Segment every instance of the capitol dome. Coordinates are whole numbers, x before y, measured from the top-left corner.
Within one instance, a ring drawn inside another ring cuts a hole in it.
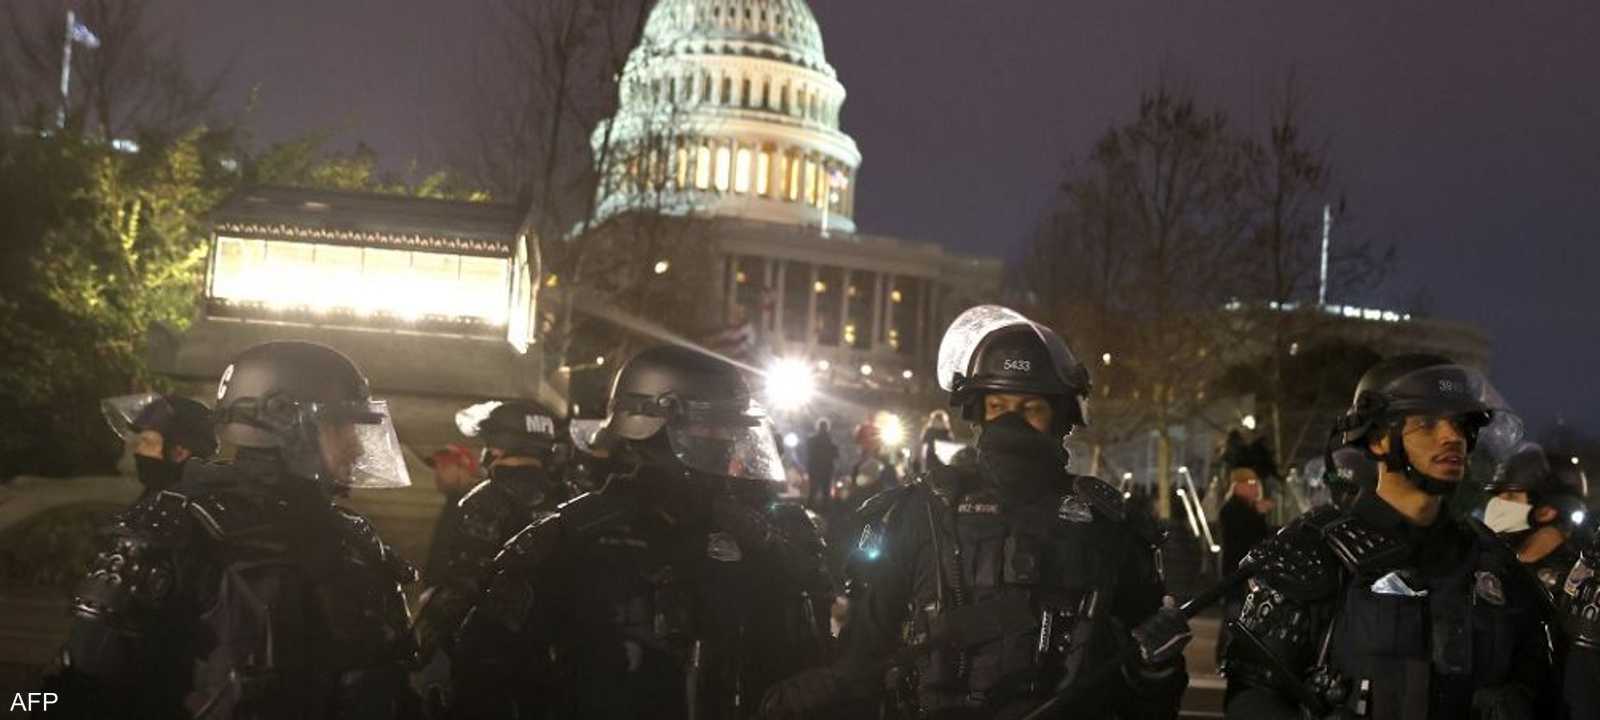
[[[641,44],[630,53],[620,84],[620,108],[614,117],[598,125],[591,139],[597,161],[604,158],[607,169],[598,212],[600,219],[634,210],[686,215],[729,216],[784,224],[825,225],[836,232],[853,232],[854,177],[862,159],[854,141],[840,130],[840,112],[846,93],[826,59],[818,23],[803,0],[660,0],[647,20]]]

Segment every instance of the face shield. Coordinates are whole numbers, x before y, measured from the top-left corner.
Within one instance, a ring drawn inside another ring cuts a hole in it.
[[[103,416],[112,430],[125,442],[134,442],[143,426],[152,425],[152,418],[146,417],[147,412],[156,412],[158,395],[151,393],[144,393],[106,398],[100,401]],[[169,406],[166,411],[169,416],[173,413]]]
[[[751,407],[741,412],[696,412],[692,410],[668,421],[665,432],[670,448],[679,462],[693,470],[716,476],[745,480],[780,482],[785,481],[785,470],[775,439],[775,430],[762,409],[752,403]]]
[[[486,421],[492,412],[503,404],[499,401],[486,401],[462,409],[455,414],[455,422],[459,431],[464,437],[473,438],[478,437],[480,425]]]
[[[381,400],[361,401],[311,405],[310,410],[317,432],[322,468],[331,482],[352,489],[379,489],[408,487],[410,480],[403,454],[386,402]]]
[[[574,446],[578,450],[585,453],[593,454],[598,431],[604,423],[604,419],[594,418],[596,419],[573,419],[569,424],[569,435]]]
[[[1525,435],[1525,424],[1483,374],[1473,369],[1457,365],[1439,365],[1419,369],[1401,376],[1384,387],[1380,392],[1385,399],[1384,414],[1390,417],[1418,416],[1455,419],[1473,451],[1497,463],[1505,461],[1517,451]]]

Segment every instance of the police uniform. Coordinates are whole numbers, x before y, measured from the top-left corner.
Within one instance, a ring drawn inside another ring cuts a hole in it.
[[[452,670],[456,714],[467,717],[732,719],[754,717],[763,694],[774,681],[826,660],[831,585],[824,570],[821,539],[803,507],[775,502],[774,491],[782,480],[782,462],[767,422],[735,367],[683,347],[644,350],[624,366],[614,384],[609,417],[598,435],[620,470],[599,491],[579,496],[515,534],[495,560],[486,587],[459,629]]]
[[[1569,573],[1557,595],[1557,603],[1566,640],[1570,643],[1564,669],[1564,703],[1569,717],[1576,719],[1600,718],[1600,576],[1596,572],[1600,567],[1600,535],[1590,528],[1588,544]]]
[[[938,468],[909,486],[872,499],[862,511],[870,518],[852,562],[849,617],[842,633],[837,673],[848,694],[870,698],[889,678],[890,703],[906,715],[1014,717],[1027,712],[1124,648],[1128,631],[1160,607],[1164,589],[1155,548],[1157,536],[1149,519],[1127,513],[1116,490],[1095,478],[1060,475],[1040,497],[1012,500],[976,466]],[[1180,662],[1151,677],[1132,668],[1098,688],[1091,688],[1071,711],[1086,717],[1174,717],[1186,680]]]
[[[1281,717],[1285,709],[1301,705],[1327,711],[1340,708],[1363,718],[1468,718],[1477,706],[1514,694],[1512,702],[1543,711],[1554,696],[1546,607],[1540,590],[1496,536],[1474,520],[1439,518],[1431,527],[1415,527],[1375,493],[1363,493],[1348,512],[1325,507],[1297,519],[1245,561],[1262,569],[1252,580],[1224,667],[1229,680],[1227,716],[1249,718]]]

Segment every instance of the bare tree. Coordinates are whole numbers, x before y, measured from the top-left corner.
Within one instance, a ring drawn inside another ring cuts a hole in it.
[[[76,9],[78,20],[93,32],[99,43],[93,49],[80,47],[72,55],[70,94],[65,107],[68,125],[110,137],[124,137],[137,132],[175,132],[198,124],[211,107],[227,69],[198,82],[187,71],[180,45],[146,15],[148,3],[107,0],[83,0]],[[45,125],[62,105],[59,89],[66,16],[58,2],[6,3],[4,11],[9,37],[0,52],[0,122]]]
[[[1111,359],[1102,366],[1097,423],[1112,425],[1112,433],[1153,431],[1157,445],[1157,513],[1170,518],[1173,429],[1206,409],[1208,385],[1222,365],[1214,340],[1231,264],[1240,247],[1247,220],[1243,203],[1245,155],[1221,113],[1202,111],[1189,94],[1163,86],[1142,98],[1137,119],[1104,135],[1083,166],[1063,184],[1061,209],[1035,240],[1032,254],[1045,262],[1034,263],[1029,285],[1043,301],[1040,318],[1065,330],[1090,356]],[[1107,408],[1116,419],[1107,423]]]

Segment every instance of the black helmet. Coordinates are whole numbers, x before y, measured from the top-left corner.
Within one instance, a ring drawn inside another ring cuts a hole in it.
[[[1426,477],[1416,471],[1405,450],[1400,434],[1404,418],[1413,415],[1448,416],[1458,419],[1469,453],[1486,437],[1493,441],[1489,450],[1496,456],[1503,456],[1521,437],[1521,423],[1509,411],[1488,381],[1477,371],[1455,364],[1443,356],[1428,354],[1402,354],[1381,361],[1365,372],[1358,385],[1349,410],[1334,424],[1329,443],[1330,453],[1336,439],[1343,445],[1367,450],[1371,441],[1385,434],[1391,439],[1388,453],[1382,459],[1388,468],[1403,472],[1420,488],[1431,493],[1446,493],[1454,489],[1454,483]]]
[[[954,320],[941,341],[938,370],[941,387],[950,392],[950,405],[960,409],[965,420],[981,419],[980,405],[985,392],[1001,392],[1036,395],[1052,399],[1063,435],[1075,426],[1088,424],[1087,397],[1091,384],[1087,370],[1075,357],[1059,334],[1007,308],[996,305],[982,305],[968,309]]]
[[[643,445],[663,434],[675,460],[694,471],[714,476],[767,481],[783,481],[784,470],[765,411],[754,398],[745,379],[735,366],[705,353],[681,346],[660,346],[640,352],[620,369],[612,387],[606,420],[597,433],[596,444],[607,445],[621,440]]]
[[[480,438],[487,447],[499,449],[509,455],[532,457],[549,461],[559,448],[570,447],[571,441],[567,422],[538,402],[526,400],[510,400],[479,403],[459,411],[456,417],[458,429],[466,436]]]
[[[113,430],[126,440],[140,432],[153,431],[161,434],[165,444],[185,447],[194,457],[207,458],[215,454],[217,445],[212,411],[202,403],[179,395],[143,394],[109,398],[102,401],[102,409]]]
[[[1344,433],[1344,444],[1363,446],[1374,432],[1384,429],[1387,423],[1412,415],[1424,414],[1461,416],[1470,450],[1476,441],[1478,430],[1487,425],[1493,412],[1498,409],[1490,405],[1485,395],[1486,385],[1476,372],[1455,364],[1443,356],[1419,353],[1399,355],[1380,361],[1364,373],[1356,389],[1351,406],[1338,423],[1338,429]]]
[[[385,401],[372,401],[367,380],[351,360],[331,347],[303,341],[273,341],[247,348],[226,368],[219,383],[216,417],[219,438],[242,448],[277,448],[291,472],[304,477],[328,481],[351,487],[404,487],[410,482]],[[350,425],[354,430],[348,468],[325,468],[321,444],[321,430],[325,427]]]
[[[1558,490],[1550,459],[1541,447],[1532,443],[1526,443],[1496,469],[1494,476],[1484,487],[1485,492],[1492,494],[1514,491],[1526,492],[1535,498]]]

